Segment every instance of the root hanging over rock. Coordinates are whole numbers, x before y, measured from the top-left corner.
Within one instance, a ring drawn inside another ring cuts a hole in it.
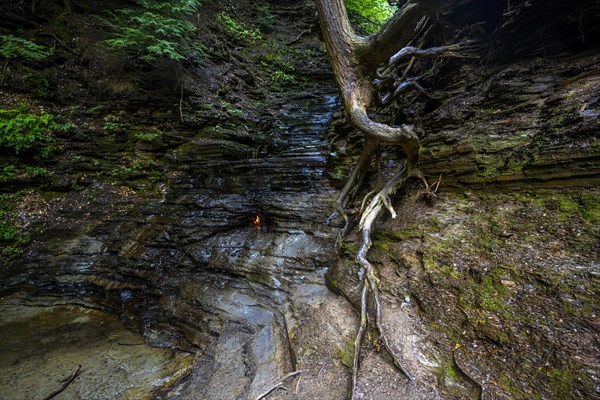
[[[397,215],[391,204],[390,198],[409,177],[407,173],[407,161],[401,170],[387,182],[385,186],[373,196],[362,213],[359,225],[361,233],[361,242],[356,259],[360,266],[359,275],[362,287],[360,306],[360,323],[355,341],[352,377],[352,398],[355,398],[358,377],[361,345],[367,325],[367,313],[369,294],[375,311],[375,324],[379,335],[378,339],[383,343],[383,347],[391,357],[395,366],[412,382],[412,375],[405,369],[399,356],[390,344],[382,323],[381,304],[378,285],[379,281],[374,267],[367,258],[367,254],[371,246],[371,233],[373,224],[385,207],[390,213],[392,218],[396,219]]]
[[[353,127],[364,135],[364,143],[361,153],[336,201],[336,212],[344,221],[338,237],[338,246],[351,228],[351,214],[360,221],[357,228],[362,239],[355,258],[359,265],[359,276],[362,287],[360,301],[360,322],[355,341],[352,377],[352,399],[356,394],[361,347],[369,321],[367,309],[372,305],[375,315],[374,320],[378,338],[398,369],[411,381],[413,377],[404,367],[398,354],[390,344],[382,322],[382,312],[377,272],[367,257],[371,244],[371,235],[374,223],[385,207],[390,212],[392,219],[397,217],[391,203],[391,197],[412,175],[424,182],[425,189],[420,196],[428,200],[435,198],[441,178],[431,187],[416,170],[423,131],[411,124],[392,125],[380,122],[369,113],[376,107],[385,107],[393,103],[398,97],[410,91],[429,96],[417,77],[408,77],[417,60],[436,58],[469,58],[470,42],[425,48],[425,42],[432,27],[430,15],[436,14],[436,2],[408,0],[379,32],[369,37],[358,36],[350,24],[343,0],[315,0],[321,28],[337,84],[340,90],[346,119]],[[381,144],[400,146],[405,157],[403,167],[380,188],[364,195],[361,207],[352,206],[363,187],[374,159],[380,159]]]

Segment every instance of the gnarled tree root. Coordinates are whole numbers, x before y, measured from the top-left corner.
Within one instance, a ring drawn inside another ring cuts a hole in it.
[[[359,226],[362,234],[362,239],[356,258],[360,266],[359,274],[362,286],[360,306],[360,324],[356,335],[354,351],[352,378],[352,389],[351,398],[354,399],[356,394],[362,340],[367,327],[367,305],[369,291],[372,295],[373,306],[375,311],[375,325],[384,348],[391,357],[395,366],[412,382],[412,376],[403,366],[399,356],[390,344],[382,323],[381,312],[381,305],[378,284],[380,280],[376,277],[374,267],[366,258],[371,245],[370,232],[374,222],[384,206],[390,211],[393,219],[396,215],[389,198],[409,177],[407,163],[403,167],[370,201],[362,214]]]

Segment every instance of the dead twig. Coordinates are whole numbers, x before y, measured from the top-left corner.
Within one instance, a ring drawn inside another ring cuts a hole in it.
[[[53,398],[59,394],[66,389],[69,385],[77,376],[82,366],[79,363],[73,370],[69,376],[62,380],[60,381],[63,382],[62,386],[58,388],[45,397],[44,398],[43,400],[48,400]]]
[[[301,376],[298,380],[297,385],[296,383],[295,394],[296,398],[298,395],[299,387],[301,380],[302,382],[302,378]]]
[[[308,370],[299,370],[287,374],[278,381],[270,388],[262,394],[258,396],[255,400],[260,400],[264,398],[269,394],[275,390],[280,389],[289,390],[285,387],[281,385],[288,379],[299,374],[306,372]]]
[[[303,31],[296,37],[296,38],[291,41],[286,43],[286,46],[288,46],[296,43],[299,42],[302,37],[303,36],[312,32],[312,29],[307,29]]]

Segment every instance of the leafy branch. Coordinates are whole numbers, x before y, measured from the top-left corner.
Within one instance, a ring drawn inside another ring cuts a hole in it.
[[[112,21],[105,21],[113,31],[105,43],[115,50],[131,54],[141,61],[152,62],[163,57],[179,61],[198,53],[202,53],[202,46],[191,45],[191,36],[196,30],[195,26],[185,18],[193,13],[199,5],[199,0],[176,0],[172,1],[156,0],[136,0],[142,9],[125,8],[117,10],[112,17]]]
[[[10,35],[0,35],[0,58],[5,59],[0,80],[0,86],[3,84],[8,66],[11,61],[16,59],[20,59],[28,61],[42,61],[50,57],[53,53],[53,49],[45,46],[36,44],[28,40]]]

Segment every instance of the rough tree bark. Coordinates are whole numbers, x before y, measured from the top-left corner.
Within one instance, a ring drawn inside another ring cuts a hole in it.
[[[344,235],[348,225],[347,209],[352,197],[356,195],[367,171],[382,142],[401,146],[406,156],[406,161],[402,169],[382,187],[366,196],[360,209],[360,221],[358,226],[361,243],[355,257],[360,267],[359,274],[362,286],[360,304],[360,323],[355,342],[351,397],[355,398],[362,340],[367,327],[367,306],[369,292],[373,303],[375,327],[379,333],[379,339],[397,367],[411,381],[411,376],[401,363],[400,357],[390,345],[381,320],[381,304],[375,268],[366,258],[371,244],[370,237],[375,220],[384,208],[390,211],[392,218],[397,217],[389,198],[412,174],[417,162],[420,143],[417,128],[411,125],[392,126],[374,121],[370,118],[368,113],[377,92],[385,82],[393,82],[390,93],[383,97],[385,103],[408,87],[423,90],[416,81],[405,80],[415,57],[458,57],[460,46],[454,45],[424,49],[412,46],[417,35],[423,34],[426,16],[434,10],[435,1],[408,1],[377,34],[367,37],[362,37],[356,34],[351,25],[343,0],[315,0],[318,12],[320,24],[336,81],[340,90],[346,117],[350,124],[364,134],[365,140],[361,155],[337,199],[337,211],[344,218],[345,224],[340,237]],[[409,62],[402,74],[397,71],[402,62]]]
[[[412,36],[411,34],[420,18],[416,12],[419,4],[412,4],[404,8],[377,34],[366,38],[357,35],[350,24],[347,12],[342,0],[316,0],[320,23],[336,80],[340,89],[345,111],[352,125],[364,133],[368,140],[393,143],[401,145],[409,161],[409,168],[416,162],[419,146],[419,139],[412,125],[403,125],[395,127],[373,121],[368,117],[367,111],[373,99],[374,89],[371,81],[375,68],[382,63],[388,61],[391,56],[408,43]]]

